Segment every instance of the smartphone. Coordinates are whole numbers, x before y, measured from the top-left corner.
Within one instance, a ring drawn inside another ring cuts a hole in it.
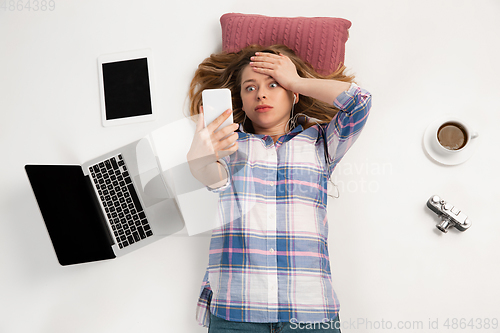
[[[202,95],[203,111],[204,113],[205,127],[212,122],[225,111],[228,109],[232,110],[232,106],[231,91],[225,87],[221,89],[207,89],[203,90]],[[231,113],[229,117],[213,132],[215,132],[233,123],[233,114]]]

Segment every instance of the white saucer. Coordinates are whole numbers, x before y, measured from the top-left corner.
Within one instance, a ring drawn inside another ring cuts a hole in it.
[[[423,139],[423,143],[425,150],[430,158],[441,164],[446,165],[457,165],[463,163],[469,159],[473,154],[477,146],[478,137],[472,138],[467,146],[462,149],[461,151],[446,155],[440,153],[435,147],[433,143],[437,131],[440,125],[449,120],[457,120],[456,118],[448,116],[440,118],[432,122],[427,128],[424,134]]]

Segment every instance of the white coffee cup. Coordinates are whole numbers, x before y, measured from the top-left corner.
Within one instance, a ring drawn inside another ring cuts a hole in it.
[[[440,121],[433,134],[433,145],[436,151],[437,152],[442,155],[448,155],[460,153],[467,148],[471,141],[478,137],[478,133],[463,121],[457,118],[449,117]]]

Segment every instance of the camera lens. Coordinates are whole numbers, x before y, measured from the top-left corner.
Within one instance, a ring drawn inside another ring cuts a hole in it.
[[[436,226],[438,229],[444,233],[447,233],[448,229],[451,227],[451,223],[450,219],[444,218],[443,218],[441,222]]]

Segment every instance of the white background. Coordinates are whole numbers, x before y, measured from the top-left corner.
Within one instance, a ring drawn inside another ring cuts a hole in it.
[[[195,306],[208,258],[209,236],[172,236],[118,260],[67,267],[59,266],[23,169],[25,163],[80,163],[139,138],[154,129],[184,117],[188,84],[199,62],[222,46],[219,17],[226,12],[256,13],[272,16],[326,16],[347,18],[353,23],[346,49],[346,65],[359,84],[373,93],[373,109],[363,134],[335,172],[334,179],[341,189],[340,198],[329,201],[330,241],[333,281],[340,300],[343,332],[402,331],[407,332],[446,331],[445,322],[449,317],[449,332],[500,332],[495,330],[452,327],[452,318],[474,320],[474,324],[500,317],[500,226],[498,214],[499,187],[500,60],[500,2],[496,0],[460,1],[335,1],[331,0],[243,1],[55,1],[55,10],[9,10],[10,1],[0,1],[6,8],[0,8],[0,150],[2,157],[0,187],[0,332],[207,332],[194,321]],[[143,48],[153,49],[158,112],[157,121],[111,128],[101,126],[96,60],[99,55]],[[453,167],[438,165],[425,155],[422,144],[423,132],[432,121],[447,113],[467,120],[480,134],[476,152],[466,163]],[[434,227],[439,219],[424,206],[432,194],[438,194],[461,208],[473,220],[471,228],[462,234],[455,229],[443,235]],[[429,321],[439,325],[439,330],[429,330]],[[410,329],[414,322],[421,322],[421,330]],[[394,330],[400,323],[408,329]]]

